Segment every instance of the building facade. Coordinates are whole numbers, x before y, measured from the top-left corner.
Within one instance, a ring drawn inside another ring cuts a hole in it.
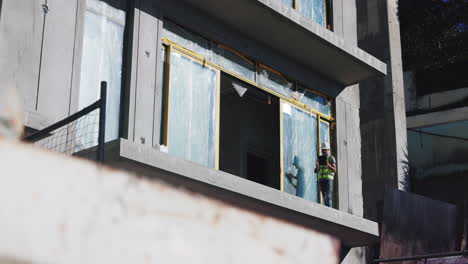
[[[462,207],[467,198],[464,189],[468,167],[466,156],[468,149],[468,140],[466,136],[468,132],[467,104],[468,88],[450,89],[448,85],[444,91],[422,95],[417,94],[414,74],[409,72],[405,74],[405,87],[407,98],[406,102],[407,116],[409,168],[408,173],[411,180],[411,188],[413,192],[436,199],[456,204]]]
[[[140,172],[243,207],[323,232],[339,239],[342,244],[342,259],[350,263],[364,259],[363,247],[378,241],[378,204],[385,185],[399,187],[401,177],[400,158],[406,141],[401,63],[395,1],[299,0],[175,1],[167,0],[4,0],[1,6],[0,26],[1,42],[0,56],[2,69],[0,84],[18,89],[23,99],[25,127],[34,132],[74,113],[98,99],[100,80],[109,83],[106,115],[106,162],[112,166]],[[320,143],[331,143],[331,152],[337,159],[337,171],[334,183],[334,209],[322,207],[314,170]]]

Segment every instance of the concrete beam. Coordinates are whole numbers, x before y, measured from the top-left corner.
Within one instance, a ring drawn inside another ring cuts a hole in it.
[[[458,108],[444,111],[435,112],[407,117],[407,128],[417,128],[438,125],[456,122],[464,121],[468,120],[468,107],[462,107]]]
[[[360,49],[353,43],[345,40],[329,30],[305,17],[300,13],[276,0],[239,0],[235,1],[225,0],[184,0],[192,5],[250,37],[271,47],[280,53],[288,56],[302,64],[343,85],[348,86],[373,77],[386,75],[386,64]]]
[[[377,240],[379,235],[377,223],[343,212],[320,205],[254,182],[226,173],[195,164],[191,162],[179,159],[150,147],[128,141],[123,138],[110,143],[106,147],[107,156],[106,161],[109,165],[138,173],[153,178],[161,179],[172,184],[186,188],[205,195],[209,195],[243,208],[247,208],[255,212],[265,214],[315,230],[329,234],[338,238],[348,247],[352,247],[371,244]]]

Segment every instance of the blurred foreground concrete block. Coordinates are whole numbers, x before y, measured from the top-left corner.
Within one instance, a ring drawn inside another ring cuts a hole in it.
[[[172,263],[339,263],[340,242],[334,237],[223,203],[198,194],[175,188],[160,182],[147,180],[140,177],[98,166],[92,163],[35,149],[29,146],[0,139],[0,263]]]

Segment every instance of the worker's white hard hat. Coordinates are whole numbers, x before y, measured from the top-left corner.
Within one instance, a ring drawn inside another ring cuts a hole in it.
[[[329,143],[325,142],[323,143],[322,143],[321,147],[322,151],[324,149],[330,149]]]

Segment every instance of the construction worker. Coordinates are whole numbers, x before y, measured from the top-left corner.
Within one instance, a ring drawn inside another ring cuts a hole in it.
[[[321,149],[322,155],[317,158],[316,162],[316,166],[314,172],[318,174],[319,188],[323,198],[324,205],[329,207],[333,207],[332,199],[333,187],[333,181],[334,175],[336,171],[336,161],[334,157],[330,155],[330,147],[328,143],[322,143]]]

